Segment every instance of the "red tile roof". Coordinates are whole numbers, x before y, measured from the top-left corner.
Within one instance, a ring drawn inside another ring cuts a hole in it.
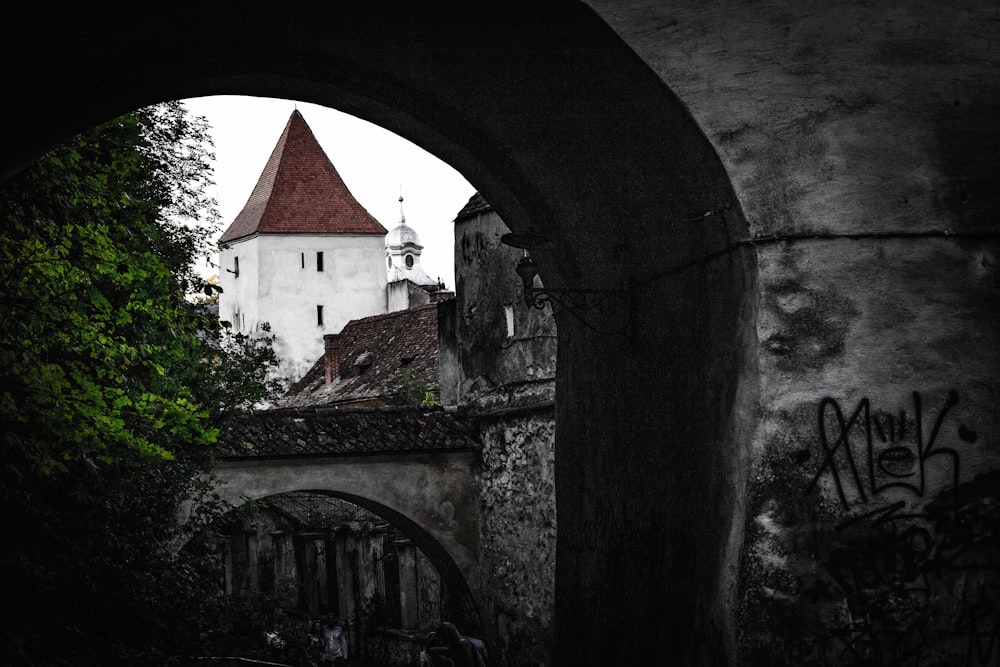
[[[305,407],[336,404],[373,405],[393,403],[406,381],[413,386],[425,386],[437,396],[439,381],[439,354],[438,301],[414,308],[352,320],[337,335],[339,376],[329,385],[325,384],[325,357],[320,357],[306,375],[291,387],[278,402],[278,407]]]
[[[316,139],[299,111],[295,109],[289,119],[245,207],[221,236],[218,243],[223,244],[257,233],[266,234],[370,234],[384,235],[388,232],[352,195]]]

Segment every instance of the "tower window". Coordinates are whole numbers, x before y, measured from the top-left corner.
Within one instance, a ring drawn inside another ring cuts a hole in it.
[[[405,259],[405,263],[407,268],[410,269],[413,267],[414,261],[413,256],[411,255],[406,255]]]
[[[305,269],[305,256],[304,252],[300,254],[301,264],[301,268]]]
[[[321,251],[316,253],[316,267],[318,272],[322,272],[324,269],[324,261],[323,252]]]
[[[235,278],[239,278],[239,261],[238,257],[233,257],[233,267],[232,272]]]
[[[323,305],[316,305],[317,321],[317,326],[324,326],[323,311]]]

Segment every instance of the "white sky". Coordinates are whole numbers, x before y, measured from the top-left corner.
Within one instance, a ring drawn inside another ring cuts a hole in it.
[[[417,231],[423,248],[421,262],[428,276],[441,279],[449,289],[455,290],[453,256],[453,219],[476,190],[453,168],[412,143],[374,124],[326,107],[301,102],[254,97],[215,96],[183,100],[192,115],[203,116],[208,120],[216,157],[214,168],[215,191],[224,230],[243,208],[292,112],[297,108],[354,197],[389,231],[398,223],[400,214],[399,195],[404,196],[403,209],[407,224]],[[215,273],[216,269],[206,268],[205,276]]]

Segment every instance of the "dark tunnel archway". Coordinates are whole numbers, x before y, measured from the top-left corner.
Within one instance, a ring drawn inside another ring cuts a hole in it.
[[[90,7],[70,8],[51,17],[30,6],[23,22],[46,26],[45,38],[71,54],[55,68],[29,58],[39,38],[29,30],[2,45],[8,61],[18,63],[7,85],[13,103],[0,130],[5,149],[0,178],[5,178],[71,134],[119,114],[152,102],[216,94],[254,95],[316,102],[364,118],[409,139],[455,167],[490,202],[513,231],[543,233],[555,242],[536,256],[547,287],[626,286],[634,299],[631,344],[618,346],[568,319],[559,322],[556,482],[559,530],[556,573],[556,662],[565,666],[598,656],[607,661],[629,661],[632,651],[671,653],[684,663],[713,643],[713,653],[732,654],[735,587],[726,579],[738,555],[747,452],[740,436],[738,379],[752,361],[756,280],[745,221],[722,162],[681,101],[593,11],[582,3],[559,1],[529,11],[499,3],[478,6],[475,12],[395,2],[284,7],[278,15],[211,5],[200,8],[196,24],[180,13],[155,17],[107,16]],[[597,638],[611,634],[621,640],[604,646]]]

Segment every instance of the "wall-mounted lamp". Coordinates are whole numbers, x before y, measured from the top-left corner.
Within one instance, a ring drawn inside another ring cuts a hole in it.
[[[533,282],[539,271],[536,263],[528,254],[529,248],[552,248],[551,242],[546,237],[532,233],[522,234],[510,233],[502,236],[500,240],[506,245],[523,249],[524,254],[514,267],[522,283],[524,304],[529,308],[544,309],[546,305],[554,304],[591,330],[603,335],[617,335],[631,338],[633,333],[635,305],[633,289],[614,290],[578,288],[536,288]],[[606,310],[605,318],[617,320],[612,328],[596,325],[585,314],[598,309]]]

